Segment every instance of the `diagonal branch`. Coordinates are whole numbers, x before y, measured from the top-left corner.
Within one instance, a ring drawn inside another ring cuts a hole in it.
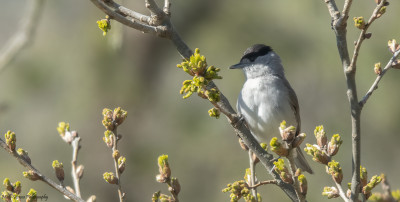
[[[16,151],[12,151],[12,150],[8,148],[7,144],[0,138],[0,146],[18,160],[19,163],[28,169],[32,171],[38,175],[39,179],[40,180],[52,187],[61,193],[69,198],[74,201],[81,202],[85,202],[85,201],[76,195],[67,190],[66,188],[61,185],[58,184],[39,172],[36,168],[19,155]]]
[[[380,81],[386,72],[391,68],[393,63],[399,55],[400,54],[400,50],[397,50],[392,57],[386,65],[382,71],[377,77],[372,85],[360,102],[360,106],[363,107],[366,103],[372,94],[378,87],[378,85]]]
[[[353,56],[349,67],[348,71],[352,71],[354,67],[355,68],[356,68],[356,64],[361,46],[363,41],[367,38],[365,36],[366,34],[368,29],[373,22],[378,18],[378,14],[381,8],[385,5],[386,1],[387,0],[383,0],[380,4],[378,4],[376,8],[374,10],[370,18],[365,26],[365,28],[363,28],[355,45]]]
[[[3,48],[0,52],[0,72],[4,71],[8,64],[19,55],[19,53],[31,43],[33,39],[38,25],[40,21],[40,17],[42,13],[44,5],[44,0],[36,0],[32,1],[29,1],[28,7],[28,11],[25,16],[21,27],[13,36]]]

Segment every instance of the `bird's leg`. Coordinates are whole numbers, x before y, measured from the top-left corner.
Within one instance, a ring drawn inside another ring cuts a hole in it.
[[[256,177],[255,168],[256,164],[254,159],[253,161],[253,151],[252,153],[250,149],[248,152],[249,152],[250,166],[250,170],[251,174],[250,176],[250,180],[247,181],[250,181],[250,186],[254,186],[256,183]],[[251,191],[252,191],[252,195],[257,199],[257,192],[256,188],[252,188]]]

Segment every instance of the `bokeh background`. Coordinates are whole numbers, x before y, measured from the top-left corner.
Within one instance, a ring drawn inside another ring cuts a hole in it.
[[[71,147],[62,141],[56,131],[58,122],[65,121],[70,123],[72,130],[77,130],[83,140],[77,163],[85,165],[84,177],[81,182],[83,199],[95,194],[99,201],[117,201],[116,187],[103,182],[102,173],[114,170],[110,151],[103,142],[102,109],[120,107],[128,111],[128,117],[118,131],[124,136],[119,145],[120,150],[127,158],[127,166],[122,179],[123,190],[127,193],[127,201],[151,201],[151,194],[159,190],[168,194],[167,187],[154,181],[158,171],[157,156],[168,153],[173,176],[179,178],[182,188],[180,196],[181,201],[229,201],[229,195],[220,192],[228,183],[242,179],[248,164],[247,154],[239,146],[237,137],[224,116],[217,120],[208,116],[207,111],[212,105],[195,95],[184,101],[179,93],[182,81],[190,77],[175,66],[182,61],[180,56],[170,41],[124,27],[113,21],[111,32],[105,38],[95,22],[105,16],[88,0],[69,0],[65,1],[47,1],[34,43],[19,56],[0,76],[0,133],[4,134],[8,129],[17,133],[17,146],[27,150],[35,166],[50,178],[56,179],[50,163],[56,159],[64,163],[66,174],[70,174]],[[238,62],[244,50],[255,42],[269,44],[282,58],[288,79],[297,93],[301,107],[302,131],[308,134],[307,142],[314,143],[313,132],[315,126],[323,124],[328,135],[339,133],[344,140],[340,153],[335,157],[343,167],[345,182],[351,181],[351,137],[349,108],[344,77],[336,47],[335,37],[330,27],[331,20],[324,1],[249,1],[177,0],[172,2],[172,21],[183,38],[192,49],[198,47],[207,57],[208,63],[220,67],[223,79],[215,82],[234,106],[244,80],[242,72],[229,70],[229,66]],[[400,189],[400,177],[399,116],[400,112],[399,71],[391,70],[386,75],[362,112],[362,165],[366,166],[370,176],[386,172],[393,189]],[[388,40],[394,38],[400,40],[398,1],[391,1],[386,14],[371,27],[372,38],[364,42],[359,58],[357,74],[358,93],[361,99],[376,77],[373,72],[374,63],[380,62],[385,65],[391,56],[386,45]],[[13,181],[22,180],[24,194],[32,187],[36,189],[39,195],[47,195],[50,201],[64,201],[60,194],[43,183],[26,181],[21,174],[25,169],[5,151],[0,151],[0,180],[9,177]],[[20,0],[0,0],[0,47],[4,45],[17,29],[28,1]],[[321,194],[323,187],[335,185],[323,167],[307,158],[317,174],[307,176],[309,184],[308,201],[328,201]],[[368,18],[375,6],[374,0],[354,2],[350,17],[361,16]],[[264,186],[259,189],[265,201],[288,201],[284,194],[275,186]],[[359,32],[349,19],[348,38],[350,53]],[[124,1],[125,6],[148,15],[143,1]],[[258,165],[259,179],[269,179],[267,171]],[[64,183],[73,186],[69,176]]]

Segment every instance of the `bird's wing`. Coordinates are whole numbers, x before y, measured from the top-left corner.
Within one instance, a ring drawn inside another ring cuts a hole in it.
[[[292,87],[290,85],[288,81],[284,78],[283,77],[284,85],[287,87],[289,95],[289,102],[291,107],[294,112],[295,118],[298,125],[296,127],[296,137],[300,132],[301,124],[300,113],[298,101],[296,94]]]

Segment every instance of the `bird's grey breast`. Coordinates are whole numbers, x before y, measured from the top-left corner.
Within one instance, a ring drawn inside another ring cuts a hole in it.
[[[247,79],[238,98],[237,107],[238,111],[244,118],[253,134],[259,142],[268,142],[273,136],[279,136],[279,125],[284,119],[291,125],[297,126],[296,118],[291,105],[289,102],[289,90],[285,83],[286,79],[275,75],[269,75],[250,79]]]

